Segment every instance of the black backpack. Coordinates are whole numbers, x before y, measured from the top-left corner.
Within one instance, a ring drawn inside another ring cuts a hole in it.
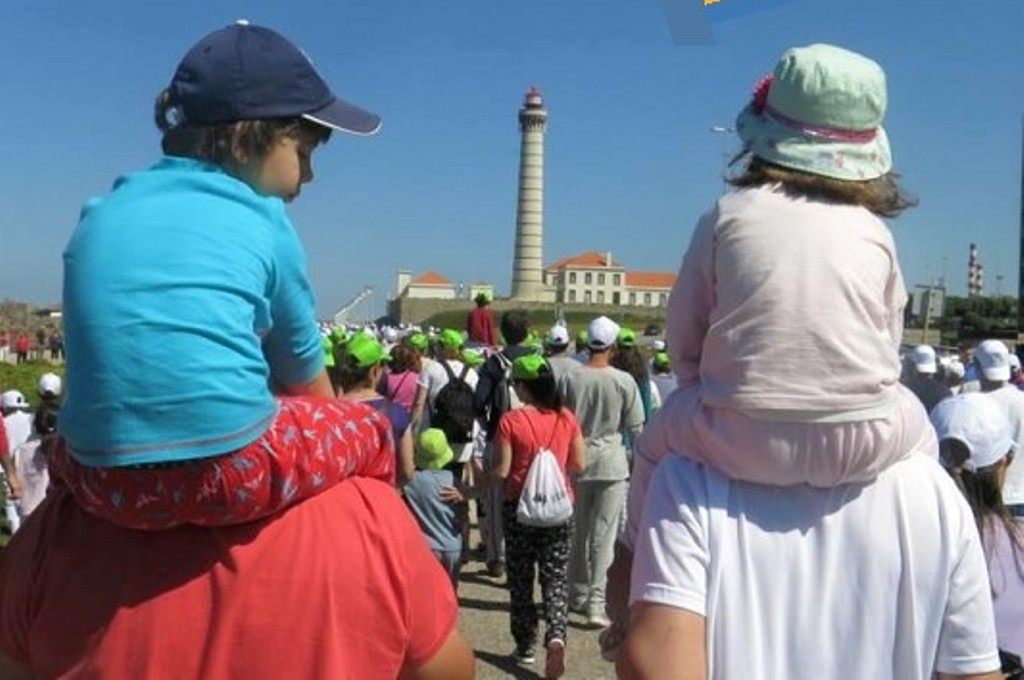
[[[439,360],[448,375],[448,381],[436,395],[431,414],[431,426],[443,430],[450,444],[462,444],[472,441],[475,416],[474,405],[474,391],[465,380],[470,367],[465,365],[460,375],[456,376],[447,361]]]

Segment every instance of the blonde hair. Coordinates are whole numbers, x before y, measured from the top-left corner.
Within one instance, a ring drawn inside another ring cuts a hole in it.
[[[917,200],[903,191],[898,182],[898,174],[888,173],[876,179],[864,181],[841,180],[792,169],[770,163],[747,152],[741,152],[730,164],[736,164],[746,159],[747,165],[741,174],[728,180],[730,185],[740,188],[749,188],[768,185],[779,185],[789,195],[839,204],[860,206],[882,217],[898,217],[904,210],[917,205]]]
[[[158,94],[154,106],[154,122],[163,135],[161,145],[164,154],[191,158],[216,164],[226,168],[232,167],[243,158],[263,158],[281,138],[308,135],[320,143],[327,142],[331,133],[330,129],[299,117],[259,120],[247,120],[221,124],[193,126],[179,120],[181,115],[169,89],[165,89]]]

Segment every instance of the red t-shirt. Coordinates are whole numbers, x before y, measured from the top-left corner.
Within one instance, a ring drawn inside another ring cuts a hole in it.
[[[268,520],[221,528],[184,527],[160,532],[131,531],[94,518],[80,510],[65,488],[54,489],[24,524],[0,559],[0,651],[45,677],[175,678],[396,678],[406,661],[416,667],[433,657],[456,626],[457,604],[449,581],[395,490],[376,480],[350,479]]]
[[[485,306],[475,308],[469,312],[467,319],[467,332],[469,341],[481,343],[486,345],[493,346],[498,344],[494,321],[489,308]]]
[[[568,409],[563,408],[560,412],[541,411],[531,406],[509,411],[503,415],[499,422],[496,440],[499,446],[504,442],[511,442],[512,454],[511,468],[505,482],[505,501],[513,501],[520,497],[530,465],[540,448],[548,448],[553,452],[566,479],[566,486],[572,498],[573,490],[566,471],[571,445],[576,436],[581,434],[580,426],[574,414]]]

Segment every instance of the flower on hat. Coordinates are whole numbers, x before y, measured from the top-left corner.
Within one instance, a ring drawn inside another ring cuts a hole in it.
[[[766,108],[769,91],[774,79],[773,74],[767,74],[758,80],[753,90],[752,97],[751,107],[756,114],[761,114]]]

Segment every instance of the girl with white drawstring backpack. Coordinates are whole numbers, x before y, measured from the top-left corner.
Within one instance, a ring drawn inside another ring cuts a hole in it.
[[[563,403],[550,365],[543,356],[531,354],[516,359],[512,365],[513,387],[524,406],[507,412],[500,418],[496,439],[498,458],[494,476],[504,487],[503,523],[506,542],[506,563],[510,596],[510,623],[516,646],[513,659],[520,664],[533,664],[538,636],[538,607],[533,601],[534,570],[539,573],[546,627],[544,640],[547,653],[544,678],[559,678],[565,671],[565,647],[568,617],[568,567],[573,526],[571,510],[574,492],[568,474],[585,469],[585,444],[577,418]]]

